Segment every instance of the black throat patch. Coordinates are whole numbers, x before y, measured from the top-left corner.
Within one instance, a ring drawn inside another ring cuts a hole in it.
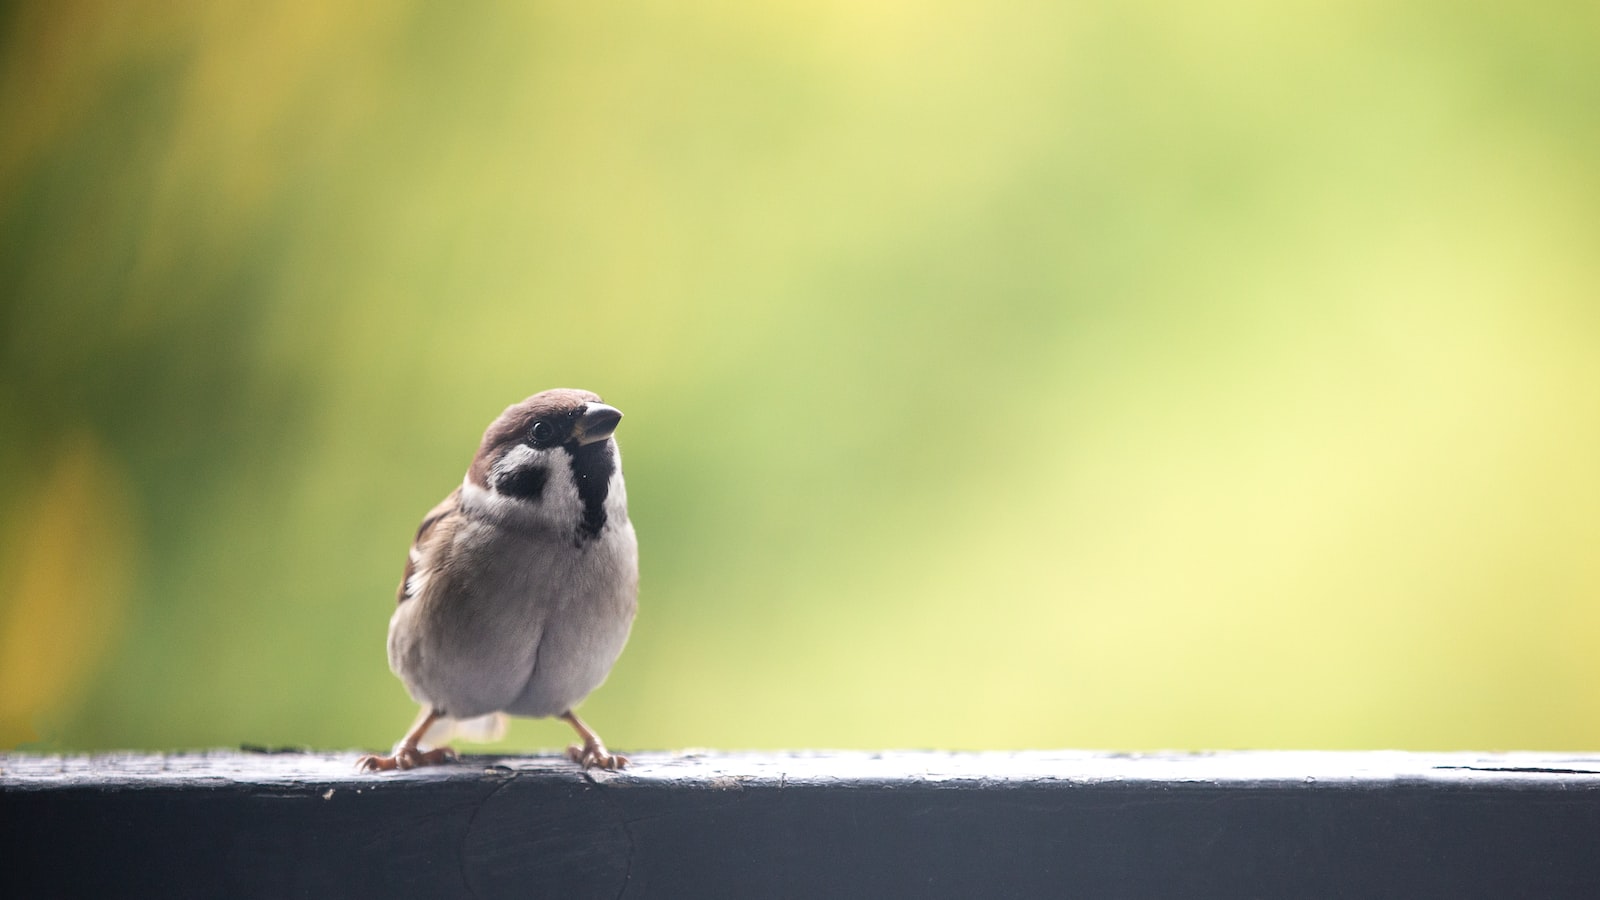
[[[611,440],[601,440],[587,445],[569,446],[572,470],[576,481],[577,491],[584,507],[584,514],[578,530],[579,541],[597,537],[607,522],[605,503],[608,495],[610,477],[618,469]]]

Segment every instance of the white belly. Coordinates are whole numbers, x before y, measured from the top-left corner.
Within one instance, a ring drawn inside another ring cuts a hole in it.
[[[633,528],[624,515],[613,518],[596,539],[555,554],[537,552],[545,543],[495,541],[498,553],[479,552],[497,532],[495,524],[464,522],[446,552],[449,561],[435,568],[420,595],[399,605],[391,622],[389,652],[391,665],[416,700],[459,720],[498,711],[533,717],[557,715],[574,707],[603,682],[626,642],[636,609],[637,549]]]

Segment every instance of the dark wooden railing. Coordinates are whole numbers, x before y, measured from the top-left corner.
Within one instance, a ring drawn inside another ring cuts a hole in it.
[[[770,897],[1170,897],[1600,898],[1600,755],[1271,752],[1130,755],[1069,752],[951,754],[938,752],[754,754],[638,753],[625,773],[587,773],[551,757],[470,757],[451,767],[368,776],[354,771],[355,754],[216,752],[160,755],[116,754],[82,757],[0,756],[0,896],[9,897]]]

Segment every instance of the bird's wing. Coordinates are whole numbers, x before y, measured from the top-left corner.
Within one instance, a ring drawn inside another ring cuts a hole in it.
[[[458,488],[426,514],[421,522],[409,552],[402,579],[397,590],[397,603],[403,603],[419,592],[420,586],[414,578],[422,562],[430,556],[434,539],[445,530],[436,527],[449,516],[457,512],[460,489]]]

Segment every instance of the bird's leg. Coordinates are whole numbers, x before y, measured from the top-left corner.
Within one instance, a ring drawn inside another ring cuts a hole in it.
[[[596,767],[608,770],[622,769],[628,762],[627,757],[610,753],[599,736],[570,710],[558,716],[573,727],[583,741],[582,747],[575,745],[567,747],[568,758],[587,769]]]
[[[419,751],[418,745],[425,732],[436,720],[443,717],[443,713],[435,708],[424,706],[416,722],[388,756],[370,755],[364,756],[357,761],[357,769],[368,772],[398,769],[403,770],[455,760],[458,756],[450,747],[439,747],[426,752]]]

